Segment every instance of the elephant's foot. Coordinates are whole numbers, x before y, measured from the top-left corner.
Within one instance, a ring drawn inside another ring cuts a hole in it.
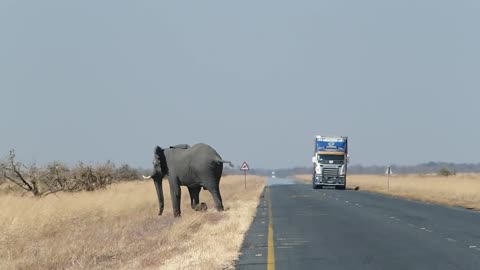
[[[199,211],[204,212],[208,210],[208,208],[205,202],[203,202],[195,206],[194,210],[197,211]]]

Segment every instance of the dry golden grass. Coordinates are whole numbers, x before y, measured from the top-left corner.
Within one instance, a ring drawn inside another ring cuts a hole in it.
[[[190,209],[188,190],[182,186],[182,218],[173,219],[169,192],[168,181],[164,180],[165,198],[166,202],[163,216],[158,216],[158,207],[153,182],[131,182],[112,185],[108,190],[70,194],[59,194],[40,199],[10,195],[0,195],[0,269],[226,269],[233,268],[233,262],[238,256],[244,234],[250,225],[264,185],[264,178],[249,176],[247,190],[244,190],[243,177],[228,176],[221,179],[221,190],[225,208],[225,212],[216,212],[210,192],[202,190],[200,200],[207,203],[209,210],[205,212],[196,212]]]
[[[403,197],[417,200],[454,206],[460,206],[468,208],[480,209],[480,174],[461,174],[449,177],[429,175],[398,175],[390,176],[390,186],[387,190],[387,177],[384,175],[352,175],[348,177],[347,183],[347,187],[352,188],[357,186],[362,190]],[[305,182],[311,183],[311,175],[301,175],[295,177]]]

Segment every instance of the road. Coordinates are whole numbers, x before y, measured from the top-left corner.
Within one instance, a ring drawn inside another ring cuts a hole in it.
[[[410,269],[450,269],[480,269],[480,213],[464,209],[428,204],[361,191],[325,189],[313,190],[310,185],[299,184],[287,179],[269,179],[258,208],[257,213],[244,241],[240,258],[237,264],[237,269],[375,269],[383,270]]]

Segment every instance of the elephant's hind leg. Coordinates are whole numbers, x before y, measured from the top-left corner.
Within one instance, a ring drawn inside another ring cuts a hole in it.
[[[213,198],[215,205],[216,210],[219,211],[223,211],[224,209],[222,199],[219,188],[219,187],[218,183],[217,185],[208,185],[207,188],[208,190],[211,194]]]
[[[192,209],[196,210],[198,209],[196,209],[199,203],[199,194],[201,190],[201,189],[200,185],[199,187],[188,187],[189,192],[191,200],[191,205]]]

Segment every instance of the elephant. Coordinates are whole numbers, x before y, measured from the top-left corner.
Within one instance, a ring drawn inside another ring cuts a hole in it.
[[[159,215],[162,215],[164,208],[164,200],[162,182],[166,175],[169,182],[174,217],[181,217],[180,203],[181,199],[181,186],[187,186],[190,196],[192,209],[198,210],[199,206],[199,194],[202,188],[209,191],[213,198],[216,210],[220,212],[224,210],[222,199],[219,186],[221,177],[223,172],[223,164],[227,163],[233,168],[233,164],[229,161],[223,160],[216,150],[209,145],[204,143],[198,143],[192,146],[185,144],[181,144],[170,147],[166,149],[156,146],[154,150],[153,171],[152,176],[142,176],[146,179],[153,179],[159,203]],[[203,208],[207,206],[203,202],[199,207]]]

